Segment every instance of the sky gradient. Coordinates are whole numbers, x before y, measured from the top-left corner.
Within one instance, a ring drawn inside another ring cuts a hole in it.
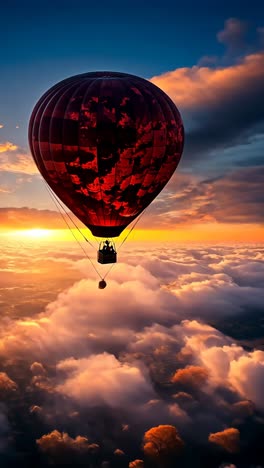
[[[263,8],[259,2],[253,2],[254,8],[245,2],[225,2],[219,10],[212,13],[209,2],[189,2],[179,5],[169,1],[162,5],[136,1],[125,6],[117,1],[89,5],[84,2],[58,2],[54,5],[50,4],[34,9],[32,2],[14,3],[11,8],[5,5],[2,11],[5,19],[1,29],[3,47],[1,59],[0,122],[0,212],[1,226],[5,229],[12,226],[12,208],[16,209],[16,221],[20,229],[27,228],[32,219],[32,228],[56,228],[50,220],[61,217],[45,210],[56,211],[29,153],[27,134],[28,121],[34,104],[47,89],[58,81],[72,75],[88,71],[108,69],[128,72],[149,79],[169,94],[181,112],[185,126],[186,140],[183,157],[175,174],[163,192],[147,211],[139,226],[143,230],[153,230],[150,236],[156,238],[154,231],[170,232],[185,231],[186,239],[196,240],[195,232],[205,234],[204,240],[230,240],[259,241],[263,240],[263,111],[260,102],[263,96],[264,44]],[[35,209],[41,210],[38,216],[40,223],[35,224]],[[193,13],[186,17],[189,10]]]

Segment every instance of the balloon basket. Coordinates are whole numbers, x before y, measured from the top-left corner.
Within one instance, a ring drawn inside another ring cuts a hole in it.
[[[98,252],[98,256],[97,257],[98,263],[103,264],[109,264],[116,263],[117,261],[117,256],[116,252],[110,253],[105,253],[99,250]]]
[[[111,241],[106,240],[106,241],[100,243],[97,258],[98,263],[103,264],[112,264],[117,262],[117,253],[113,242]]]

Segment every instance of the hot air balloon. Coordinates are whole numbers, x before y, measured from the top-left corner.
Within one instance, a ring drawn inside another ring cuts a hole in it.
[[[47,183],[60,200],[88,227],[93,235],[104,239],[117,237],[158,195],[170,179],[177,167],[183,151],[184,137],[183,123],[178,109],[169,97],[159,88],[145,79],[125,73],[100,71],[73,76],[58,83],[45,93],[36,104],[31,116],[29,126],[29,143],[33,157],[40,172]]]

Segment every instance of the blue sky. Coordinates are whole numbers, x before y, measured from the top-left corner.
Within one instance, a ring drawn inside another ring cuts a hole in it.
[[[0,121],[6,121],[6,138],[13,138],[13,130],[16,125],[20,127],[15,134],[21,140],[21,144],[26,145],[26,129],[28,117],[35,102],[46,89],[59,80],[71,75],[83,72],[102,69],[125,71],[148,78],[181,67],[195,65],[203,55],[221,55],[225,47],[216,40],[216,33],[223,28],[225,20],[230,17],[238,17],[260,27],[264,11],[259,2],[224,2],[216,7],[210,2],[187,1],[183,2],[167,1],[144,1],[122,2],[117,0],[96,2],[59,0],[40,3],[25,1],[16,1],[1,7],[2,18],[0,36],[2,46],[1,57]]]

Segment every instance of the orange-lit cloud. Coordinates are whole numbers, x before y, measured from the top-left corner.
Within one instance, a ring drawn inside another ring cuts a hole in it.
[[[137,459],[135,460],[130,462],[129,464],[129,468],[144,468],[144,464],[143,460]]]
[[[8,188],[2,187],[0,187],[0,193],[6,193],[4,194],[11,193],[12,193],[12,190]]]
[[[168,458],[181,452],[182,448],[183,450],[184,442],[180,436],[178,431],[175,426],[169,425],[159,425],[148,430],[144,435],[143,448],[145,455],[155,460],[163,462]]]
[[[17,390],[17,384],[4,372],[0,372],[0,396],[6,395]]]
[[[0,156],[0,172],[22,173],[24,174],[35,175],[40,174],[31,156],[22,152],[17,146],[9,142],[8,142],[0,145],[0,153],[2,153]]]
[[[213,106],[220,103],[226,102],[231,99],[235,99],[246,90],[251,90],[254,86],[258,85],[263,78],[264,62],[264,53],[259,52],[244,57],[239,63],[225,67],[218,68],[214,68],[194,66],[191,68],[180,68],[173,71],[167,72],[159,76],[152,77],[151,81],[165,91],[176,102],[180,109],[190,109],[208,106]]]
[[[203,386],[206,382],[208,378],[208,371],[204,368],[200,366],[189,366],[183,369],[178,369],[172,378],[171,381],[176,384],[187,385],[196,388]]]
[[[7,141],[8,142],[0,143],[0,153],[6,153],[14,151],[18,149],[18,146],[12,143]]]
[[[7,229],[29,229],[34,227],[43,228],[41,229],[50,228],[56,228],[60,229],[65,227],[62,221],[61,215],[58,212],[49,210],[38,210],[38,209],[23,207],[25,208],[0,208],[0,227]]]
[[[243,400],[233,404],[233,409],[235,410],[235,414],[239,417],[246,417],[254,414],[255,408],[255,407],[252,401],[248,400]]]
[[[240,445],[240,433],[238,429],[234,428],[227,428],[220,432],[212,433],[209,436],[208,441],[218,445],[227,451],[231,453],[235,453],[239,451]]]
[[[121,457],[125,455],[124,451],[120,449],[117,448],[116,450],[115,448],[114,455],[119,456]]]
[[[67,433],[62,433],[57,430],[53,430],[51,433],[44,435],[39,439],[35,440],[41,450],[47,454],[56,458],[68,453],[74,452],[78,453],[82,453],[89,452],[91,445],[93,450],[95,444],[90,444],[87,437],[84,437],[79,435],[75,438],[71,438]]]
[[[261,147],[255,153],[252,149],[263,132],[264,125],[262,108],[260,104],[264,91],[264,52],[260,51],[246,55],[231,65],[219,65],[212,67],[198,65],[188,68],[182,68],[167,72],[159,76],[154,76],[151,80],[168,94],[180,109],[185,124],[186,136],[184,153],[181,163],[181,167],[195,170],[200,173],[208,170],[222,172],[233,165],[241,166],[260,165],[263,160]],[[241,152],[241,145],[248,145],[247,151]],[[228,149],[231,154],[225,154]]]
[[[37,445],[41,452],[44,453],[52,464],[57,464],[65,466],[85,466],[83,465],[90,466],[90,461],[92,462],[94,456],[96,457],[100,450],[100,446],[96,443],[90,443],[87,437],[78,435],[74,438],[65,432],[61,432],[57,430],[53,430],[53,431],[43,436],[36,440]]]
[[[46,372],[42,364],[38,362],[34,362],[30,367],[30,369],[33,375],[37,376],[40,375],[45,375],[46,373]]]

